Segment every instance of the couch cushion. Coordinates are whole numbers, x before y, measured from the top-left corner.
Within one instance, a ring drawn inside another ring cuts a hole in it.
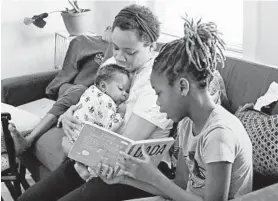
[[[24,104],[17,107],[18,108],[25,111],[29,112],[37,116],[41,119],[42,119],[51,108],[55,102],[55,101],[45,98],[43,98],[38,100]]]
[[[27,133],[32,131],[35,126],[39,123],[40,119],[40,118],[33,114],[27,111],[25,111],[19,108],[3,103],[1,103],[1,112],[7,112],[11,114],[11,120],[10,122],[14,123],[16,127],[19,132]]]
[[[62,137],[64,136],[64,132],[61,128],[53,127],[45,133],[39,139],[36,143],[34,149],[35,154],[40,162],[46,167],[52,171],[56,169],[62,162],[65,158],[65,155],[62,149],[61,145]]]
[[[225,68],[219,70],[223,77],[226,87],[228,97],[230,105],[230,111],[235,112],[240,105],[244,105],[246,103],[255,103],[258,97],[264,94],[267,90],[271,82],[278,80],[278,69],[273,68],[268,66],[254,63],[246,61],[242,59],[238,59],[229,57],[227,57],[225,64]]]
[[[278,196],[278,190],[277,192],[278,187],[278,184],[275,184],[257,191],[252,192],[248,194],[241,196],[231,201],[276,201]]]

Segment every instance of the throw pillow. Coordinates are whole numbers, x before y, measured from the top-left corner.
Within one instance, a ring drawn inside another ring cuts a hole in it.
[[[255,171],[261,174],[265,175],[278,176],[278,115],[267,115],[263,113],[253,109],[253,104],[248,104],[243,107],[239,108],[235,115],[240,119],[248,134],[252,143],[253,149],[253,166]]]

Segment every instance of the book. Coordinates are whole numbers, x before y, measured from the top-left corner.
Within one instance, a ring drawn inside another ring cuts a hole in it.
[[[163,138],[151,139],[136,141],[130,139],[107,129],[101,127],[97,125],[93,124],[85,123],[77,139],[68,154],[68,157],[74,160],[82,163],[88,166],[92,167],[96,167],[98,163],[102,162],[114,168],[115,173],[119,172],[120,168],[117,164],[117,162],[120,162],[120,152],[122,151],[134,157],[139,158],[143,158],[142,149],[142,145],[145,145],[146,150],[152,161],[157,166],[163,157],[167,153],[174,142],[174,139],[171,137]]]

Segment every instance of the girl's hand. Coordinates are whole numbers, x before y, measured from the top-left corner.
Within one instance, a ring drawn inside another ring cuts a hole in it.
[[[83,180],[87,181],[88,177],[89,179],[91,175],[89,171],[88,172],[88,168],[83,164],[78,162],[75,162],[74,167],[76,171]]]
[[[110,184],[124,184],[126,177],[125,175],[114,175],[115,172],[114,172],[113,168],[107,165],[108,164],[99,163],[96,168],[95,171],[95,172],[105,183]]]
[[[144,144],[142,147],[143,159],[135,158],[123,152],[121,152],[121,154],[124,158],[121,165],[123,172],[124,175],[128,176],[141,181],[152,184],[156,176],[159,172],[159,171],[156,166],[152,162],[150,157],[147,153],[145,149],[145,148]]]
[[[73,116],[74,112],[78,109],[78,106],[74,105],[75,106],[71,106],[63,115],[61,115],[58,121],[59,124],[62,124],[63,129],[65,133],[69,138],[70,141],[74,141],[75,137],[80,133],[82,126],[81,127],[81,122]]]

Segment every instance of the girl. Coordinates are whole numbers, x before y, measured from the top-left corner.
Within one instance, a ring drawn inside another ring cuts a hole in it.
[[[124,172],[123,176],[113,176],[112,168],[100,163],[96,172],[106,183],[120,183],[133,186],[162,197],[179,201],[196,201],[200,200],[213,201],[224,201],[250,192],[252,185],[252,146],[248,136],[240,121],[221,106],[215,104],[208,92],[209,81],[215,70],[218,61],[223,65],[222,42],[220,38],[215,23],[188,22],[185,18],[184,31],[184,37],[169,43],[164,46],[155,61],[151,75],[151,84],[157,95],[157,103],[160,107],[160,111],[166,113],[169,118],[176,122],[183,121],[179,128],[179,136],[180,148],[175,180],[171,181],[160,172],[152,163],[145,150],[143,159],[138,159],[122,153],[124,159],[121,166]]]

